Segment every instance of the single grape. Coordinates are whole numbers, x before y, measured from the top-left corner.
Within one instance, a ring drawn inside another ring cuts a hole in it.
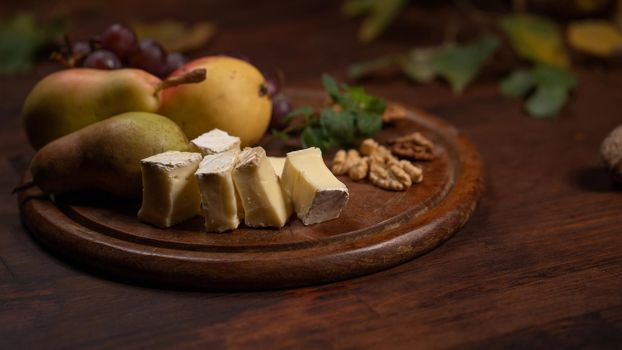
[[[137,41],[137,37],[132,28],[121,24],[113,24],[104,30],[101,36],[100,40],[102,48],[106,49],[114,53],[123,60],[127,59],[130,55],[138,49]]]
[[[139,50],[129,57],[129,62],[130,66],[142,69],[151,73],[159,77],[165,77],[167,68],[166,63],[167,54],[163,47],[155,41],[151,39],[142,39],[139,43]]]
[[[100,69],[116,69],[121,68],[121,62],[115,54],[109,51],[105,50],[97,50],[92,53],[88,55],[84,61],[83,66],[86,67]]]
[[[77,41],[73,43],[72,48],[72,52],[73,56],[77,58],[86,56],[91,52],[91,48],[89,42],[87,41]]]
[[[292,107],[288,99],[284,94],[278,94],[272,97],[272,113],[270,125],[270,128],[281,129],[286,127],[284,120],[286,115],[292,111]]]
[[[166,68],[165,75],[167,76],[169,75],[178,68],[185,64],[186,63],[186,59],[184,55],[180,53],[176,52],[172,53],[169,53],[166,57]]]
[[[265,85],[267,93],[270,96],[275,96],[279,93],[280,89],[280,85],[278,81],[272,77],[268,75],[265,75]]]

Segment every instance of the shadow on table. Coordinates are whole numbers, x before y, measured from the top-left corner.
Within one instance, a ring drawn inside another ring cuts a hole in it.
[[[594,192],[609,192],[622,190],[622,186],[614,184],[609,174],[604,167],[598,166],[592,166],[573,171],[569,176],[569,180],[571,184],[578,187],[583,190]]]

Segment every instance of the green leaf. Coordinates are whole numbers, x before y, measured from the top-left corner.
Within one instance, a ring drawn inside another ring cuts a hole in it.
[[[568,97],[568,90],[561,86],[539,86],[531,97],[526,101],[525,106],[526,109],[529,114],[534,117],[541,118],[554,117],[564,105]]]
[[[562,87],[566,89],[572,89],[576,86],[577,82],[575,75],[571,72],[565,69],[560,68],[546,64],[539,64],[534,67],[533,72],[534,79],[536,84],[546,86],[558,86]]]
[[[342,96],[342,101],[341,106],[345,109],[356,109],[373,113],[382,114],[386,106],[385,101],[379,97],[367,94],[362,87],[354,86],[356,87],[347,87],[345,92]]]
[[[403,55],[397,55],[393,54],[378,58],[373,60],[351,64],[348,68],[347,74],[349,78],[355,80],[360,79],[371,74],[380,70],[390,68],[394,66],[399,66],[404,59]]]
[[[535,93],[526,101],[525,106],[528,113],[532,116],[540,118],[556,116],[566,102],[571,92],[576,86],[577,80],[574,74],[567,70],[546,64],[538,64],[533,68],[532,73],[537,87]]]
[[[517,69],[503,79],[500,84],[500,89],[503,95],[510,97],[522,97],[532,89],[533,89],[536,84],[533,74],[531,70],[523,69]]]
[[[354,127],[355,117],[350,111],[344,111],[339,113],[329,107],[327,107],[322,110],[320,117],[320,124],[327,135],[332,139],[338,140],[339,144],[350,144],[354,137]]]
[[[501,92],[507,96],[514,97],[520,97],[526,95],[535,87],[535,92],[529,95],[525,103],[525,109],[529,115],[538,118],[552,117],[558,114],[561,109],[566,102],[571,92],[576,86],[577,80],[574,74],[570,71],[557,67],[546,64],[538,64],[529,70],[521,69],[515,71],[501,82]]]
[[[403,7],[407,4],[408,0],[375,0],[373,7],[369,9],[370,14],[363,22],[359,30],[359,40],[365,42],[369,42],[373,40],[383,33],[384,31],[400,12]]]
[[[64,27],[64,21],[58,19],[54,20],[47,24],[38,26],[33,15],[29,13],[20,13],[13,17],[0,23],[0,74],[5,75],[27,72],[30,69],[37,53],[41,46],[57,35],[61,33]]]
[[[370,137],[376,134],[382,127],[382,116],[378,114],[370,113],[366,112],[362,112],[357,114],[356,120],[356,124],[357,130],[360,135],[364,137]]]
[[[327,74],[323,74],[322,76],[322,80],[324,88],[333,101],[339,103],[340,94],[339,89],[339,87],[337,83],[333,77]]]
[[[286,140],[290,139],[290,135],[285,131],[283,131],[276,129],[272,128],[271,130],[271,134],[275,137],[276,137],[282,140]]]
[[[500,25],[510,40],[512,46],[519,56],[530,61],[540,63],[546,63],[561,67],[567,67],[569,64],[568,56],[564,47],[561,31],[558,25],[554,22],[544,17],[527,14],[514,14],[502,17],[500,21]]]
[[[499,38],[492,36],[486,36],[474,43],[466,46],[460,46],[447,49],[436,58],[434,62],[434,66],[437,73],[448,81],[455,92],[461,92],[472,81],[488,58],[495,52],[500,43]]]
[[[321,127],[313,126],[307,126],[303,131],[301,135],[301,141],[303,148],[316,147],[320,148],[323,151],[327,151],[333,144],[332,140],[328,138]]]
[[[292,119],[298,116],[301,116],[307,119],[314,113],[314,109],[312,107],[308,106],[302,106],[288,113],[284,118],[284,123],[286,124],[290,123]]]

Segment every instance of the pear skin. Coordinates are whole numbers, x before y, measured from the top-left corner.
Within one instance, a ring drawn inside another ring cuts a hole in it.
[[[101,70],[85,68],[74,68],[57,72],[50,75],[38,82],[26,99],[22,111],[22,122],[31,145],[37,150],[51,141],[91,124],[121,113],[132,111],[156,112],[159,107],[159,94],[155,93],[157,86],[161,83],[160,79],[144,71],[137,69]]]
[[[95,123],[50,142],[36,153],[31,163],[31,169],[34,183],[43,191],[50,194],[58,194],[82,190],[102,190],[123,197],[140,198],[142,190],[140,160],[165,151],[189,151],[188,140],[177,124],[165,117],[153,113],[139,112],[128,112]]]
[[[265,88],[265,78],[254,66],[242,60],[226,56],[208,56],[191,61],[174,72],[172,76],[181,75],[193,69],[202,68],[206,70],[207,79],[200,83],[189,85],[181,85],[164,90],[161,97],[161,106],[158,113],[167,116],[179,124],[189,138],[193,139],[204,133],[216,128],[223,130],[241,139],[242,147],[255,145],[266,131],[270,122],[272,106],[271,99]]]

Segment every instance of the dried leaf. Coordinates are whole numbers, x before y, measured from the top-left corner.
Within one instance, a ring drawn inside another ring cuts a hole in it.
[[[212,22],[198,22],[191,26],[175,20],[164,20],[156,22],[134,22],[132,25],[140,38],[150,38],[156,40],[168,50],[174,52],[186,52],[196,50],[202,48],[214,35],[216,27]]]
[[[546,18],[538,16],[526,14],[515,14],[502,17],[500,21],[501,27],[509,38],[514,50],[522,57],[533,62],[544,63],[562,67],[569,67],[569,61],[563,43],[561,32],[557,24]]]
[[[342,12],[347,16],[352,17],[362,15],[368,13],[373,10],[374,4],[376,0],[350,0],[343,3]]]
[[[413,81],[425,83],[433,80],[437,73],[434,63],[440,53],[449,48],[445,45],[434,47],[416,48],[409,51],[407,58],[402,65],[403,72]]]
[[[591,55],[605,58],[611,56],[614,52],[622,50],[622,35],[618,29],[611,22],[603,20],[588,20],[571,23],[568,27],[566,33],[569,45],[576,50]]]

